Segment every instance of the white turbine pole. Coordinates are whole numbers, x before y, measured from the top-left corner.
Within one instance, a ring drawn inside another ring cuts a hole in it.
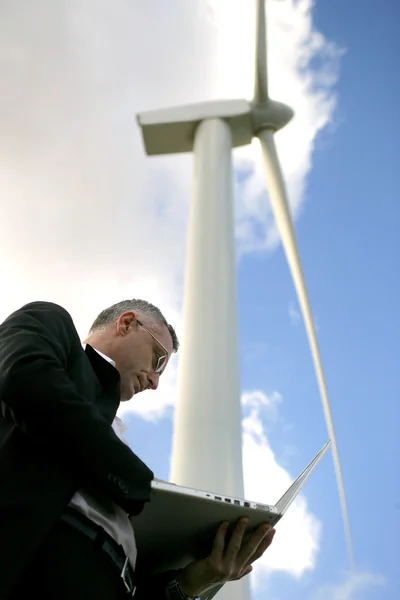
[[[250,102],[233,100],[224,102],[215,102],[141,114],[139,118],[146,150],[149,154],[194,151],[194,170],[188,234],[183,319],[183,332],[179,366],[177,403],[175,410],[173,444],[170,479],[175,483],[231,496],[244,497],[243,476],[236,271],[233,193],[232,146],[250,143],[253,133]],[[218,600],[246,600],[250,597],[249,580],[245,579],[226,585],[218,593]]]
[[[234,227],[233,192],[231,153],[232,144],[230,127],[221,118],[202,121],[196,130],[194,146],[194,176],[188,236],[184,303],[182,348],[179,369],[177,402],[175,412],[171,476],[171,481],[184,485],[240,497],[244,495],[242,465],[240,392],[237,300]],[[244,581],[236,585],[223,588],[218,594],[219,599],[243,600],[248,597],[248,582]]]
[[[228,124],[218,118],[202,121],[196,131],[194,147],[194,177],[188,236],[183,321],[183,332],[174,427],[171,478],[173,482],[206,490],[214,490],[222,494],[243,496],[239,359],[237,323],[236,277],[231,150],[231,132]]]

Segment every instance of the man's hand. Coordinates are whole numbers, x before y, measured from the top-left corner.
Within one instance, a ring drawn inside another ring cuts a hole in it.
[[[188,565],[179,576],[179,582],[182,590],[186,595],[195,597],[204,593],[216,585],[240,579],[252,571],[252,563],[263,555],[266,549],[271,545],[276,531],[267,524],[261,525],[249,538],[246,542],[242,543],[248,521],[247,517],[239,520],[233,532],[230,540],[226,543],[226,536],[229,525],[227,522],[222,523],[217,532],[211,553],[207,558],[196,561]]]

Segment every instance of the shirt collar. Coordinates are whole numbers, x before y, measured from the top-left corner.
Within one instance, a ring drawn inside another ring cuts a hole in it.
[[[114,367],[115,367],[115,361],[100,351],[95,348],[92,349],[94,350],[107,361]],[[82,344],[83,349],[85,350],[86,346],[86,344]]]
[[[122,435],[128,428],[122,420],[116,415],[114,420],[114,424],[117,428],[119,430],[119,434]],[[98,354],[113,366],[115,367],[115,361],[114,361],[109,357],[103,353],[96,349],[92,347],[96,352]],[[87,345],[83,342],[82,346],[85,351]]]

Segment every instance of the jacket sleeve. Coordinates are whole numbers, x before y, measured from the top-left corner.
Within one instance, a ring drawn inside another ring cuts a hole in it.
[[[68,368],[79,353],[80,341],[70,315],[60,306],[45,302],[34,302],[13,313],[0,327],[0,389],[1,415],[4,419],[12,421],[27,436],[46,449],[46,454],[64,463],[77,478],[79,483],[99,489],[129,513],[138,514],[150,496],[150,484],[154,474],[116,435],[111,426],[102,416],[96,406],[80,394],[68,374]]]

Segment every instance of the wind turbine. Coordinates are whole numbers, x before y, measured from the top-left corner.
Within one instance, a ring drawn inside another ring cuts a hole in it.
[[[252,101],[240,100],[215,101],[142,113],[137,116],[148,156],[194,151],[194,170],[188,234],[183,317],[183,334],[179,368],[177,404],[175,412],[171,480],[181,485],[215,490],[227,495],[243,495],[240,389],[233,198],[232,148],[249,144],[254,137],[259,138],[265,168],[269,199],[290,268],[305,324],[319,387],[327,429],[330,438],[350,562],[354,564],[347,508],[335,434],[324,375],[290,212],[286,188],[275,145],[274,134],[288,124],[293,115],[292,108],[268,98],[265,0],[256,0],[256,61],[254,97]],[[247,583],[240,582],[234,588],[221,590],[219,598],[224,595],[231,600],[248,597]]]

